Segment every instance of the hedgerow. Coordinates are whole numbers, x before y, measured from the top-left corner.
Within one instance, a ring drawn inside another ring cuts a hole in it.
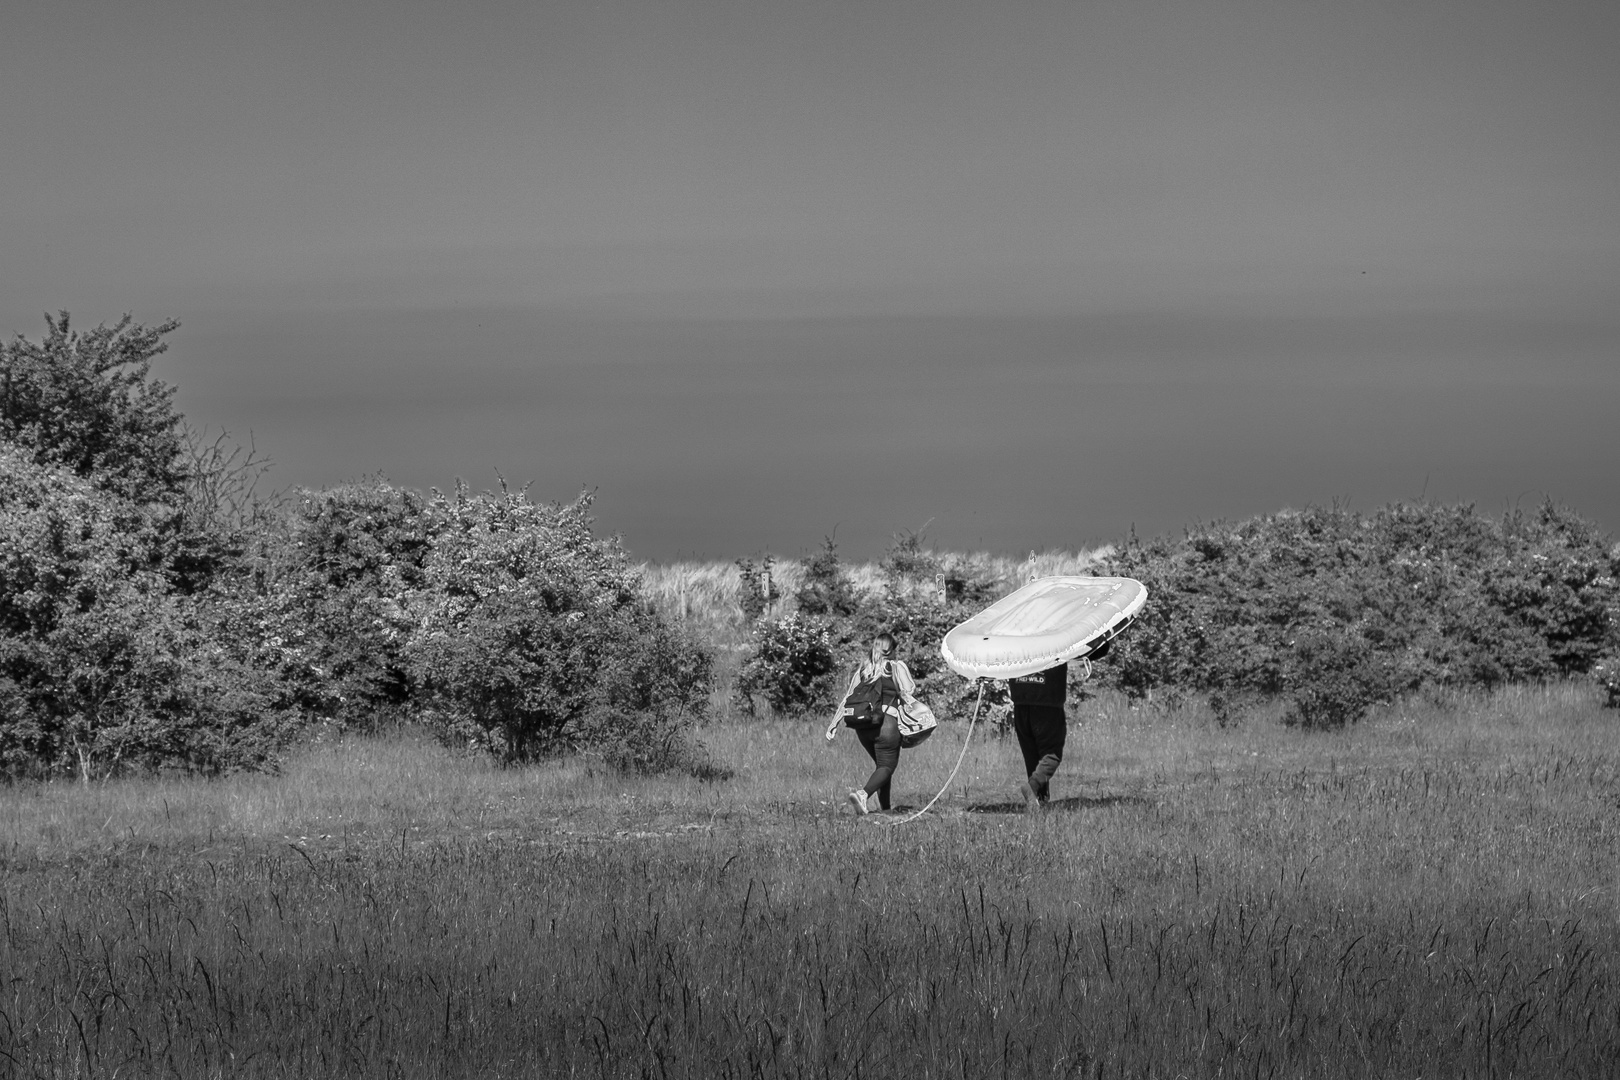
[[[1423,686],[1489,686],[1507,682],[1533,682],[1587,672],[1617,641],[1620,557],[1590,523],[1549,502],[1531,512],[1510,511],[1494,521],[1468,507],[1396,504],[1366,516],[1334,506],[1194,527],[1177,540],[1128,541],[1101,570],[1142,579],[1151,597],[1135,629],[1122,640],[1104,674],[1116,686],[1138,696],[1163,687],[1205,693],[1224,715],[1257,697],[1283,695],[1292,699],[1294,719],[1307,726],[1335,726],[1356,720],[1371,704]]]
[[[397,720],[433,724],[446,737],[514,762],[562,751],[589,750],[622,767],[649,771],[681,766],[714,776],[689,736],[707,709],[714,673],[708,649],[650,609],[619,543],[592,535],[588,496],[561,506],[534,505],[522,493],[419,495],[376,479],[279,501],[254,499],[251,485],[264,461],[194,436],[172,406],[173,389],[150,379],[149,366],[174,322],[147,329],[126,320],[85,333],[71,331],[64,313],[38,344],[18,338],[0,358],[0,774],[75,774],[87,779],[128,767],[221,770],[270,767],[302,730],[317,722],[364,730]]]
[[[1366,516],[1335,505],[1190,528],[1181,538],[1127,539],[1091,571],[1135,577],[1148,586],[1149,600],[1135,625],[1096,669],[1098,681],[1138,698],[1203,695],[1223,722],[1263,699],[1283,699],[1289,721],[1309,729],[1353,724],[1374,705],[1423,687],[1493,686],[1592,674],[1607,688],[1620,684],[1612,657],[1620,654],[1620,550],[1577,514],[1550,503],[1490,520],[1470,506],[1393,504]],[[830,655],[854,658],[881,629],[898,634],[903,658],[927,691],[954,713],[967,709],[971,686],[943,670],[938,647],[946,631],[1018,582],[950,581],[942,561],[921,550],[917,537],[902,535],[882,562],[886,586],[877,594],[852,590],[830,542],[804,562],[798,614],[759,628],[736,685],[746,701],[757,695],[781,711],[818,711],[830,707],[837,682],[825,658],[792,643],[825,638]],[[1000,687],[988,696],[997,709],[1005,703]]]
[[[687,768],[712,776],[689,735],[706,713],[715,678],[711,650],[654,609],[617,540],[594,537],[587,498],[549,506],[510,491],[421,495],[375,479],[278,501],[257,499],[252,482],[264,461],[192,434],[149,368],[175,323],[71,329],[63,313],[38,344],[18,337],[0,352],[0,773],[98,777],[126,767],[216,770],[269,767],[302,730],[317,722],[362,730],[398,721],[432,724],[447,738],[514,763],[557,752],[590,751],[625,769]],[[1397,504],[1365,516],[1336,506],[1193,527],[1181,537],[1121,543],[1094,571],[1139,577],[1151,593],[1138,625],[1098,670],[1102,681],[1134,696],[1203,694],[1224,720],[1258,699],[1286,698],[1290,722],[1309,728],[1352,724],[1374,704],[1423,687],[1487,686],[1587,674],[1620,701],[1620,551],[1579,515],[1550,504],[1490,520],[1469,507]],[[947,630],[1017,583],[924,549],[917,534],[902,534],[881,563],[882,587],[855,586],[830,538],[800,565],[791,613],[780,619],[770,561],[740,561],[741,608],[754,636],[732,687],[741,704],[790,713],[828,710],[848,668],[878,631],[893,632],[923,694],[948,714],[965,713],[975,689],[943,668],[938,645]],[[1000,686],[987,694],[993,709],[1006,709]]]

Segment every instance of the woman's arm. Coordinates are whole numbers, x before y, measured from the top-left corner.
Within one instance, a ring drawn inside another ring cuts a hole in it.
[[[910,698],[915,697],[915,682],[904,662],[896,660],[892,662],[891,673],[903,697]]]
[[[852,672],[844,693],[835,703],[831,718],[825,733],[825,738],[828,743],[833,741],[842,725],[842,712],[844,704],[858,682],[860,673],[859,666]]]

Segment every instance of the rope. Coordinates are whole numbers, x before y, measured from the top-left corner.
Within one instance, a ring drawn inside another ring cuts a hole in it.
[[[935,796],[922,808],[906,818],[889,823],[894,826],[902,825],[917,819],[927,812],[945,793],[953,781],[964,759],[982,704],[985,686],[985,680],[980,679],[979,690],[974,712],[957,761],[945,784]]]

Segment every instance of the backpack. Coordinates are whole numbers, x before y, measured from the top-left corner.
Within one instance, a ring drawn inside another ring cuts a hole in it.
[[[864,728],[882,725],[885,707],[893,707],[899,698],[899,689],[891,675],[889,665],[886,663],[868,679],[858,683],[845,698],[839,715],[847,727],[854,728]]]

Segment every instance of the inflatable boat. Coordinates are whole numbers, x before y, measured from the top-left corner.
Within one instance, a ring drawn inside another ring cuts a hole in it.
[[[1068,661],[1089,656],[1114,639],[1132,622],[1147,600],[1146,586],[1132,578],[1059,576],[1034,580],[951,630],[942,641],[941,652],[948,667],[967,678],[1009,679],[1038,672]]]

